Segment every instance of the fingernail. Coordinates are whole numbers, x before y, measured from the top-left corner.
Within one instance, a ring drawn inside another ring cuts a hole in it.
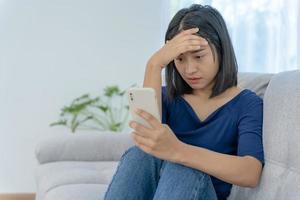
[[[134,127],[135,123],[136,122],[132,121],[130,123],[130,127]]]
[[[135,111],[136,113],[140,113],[140,109],[136,108]]]

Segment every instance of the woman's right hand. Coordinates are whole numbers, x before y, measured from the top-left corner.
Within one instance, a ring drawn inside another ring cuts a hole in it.
[[[195,35],[199,30],[199,28],[190,28],[192,29],[185,30],[180,33],[173,38],[169,41],[160,49],[152,55],[148,62],[157,67],[163,68],[166,66],[173,60],[181,54],[190,51],[194,51],[198,50],[204,46],[206,46],[208,43],[205,39],[197,35]]]

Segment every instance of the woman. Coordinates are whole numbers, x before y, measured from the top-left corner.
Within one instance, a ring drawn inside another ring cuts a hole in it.
[[[110,200],[119,199],[137,200],[150,199],[171,200],[202,199],[208,200],[225,199],[229,196],[232,184],[247,187],[256,187],[259,182],[264,163],[264,157],[262,139],[263,103],[262,99],[249,89],[241,90],[237,85],[237,64],[231,41],[224,20],[217,10],[209,6],[194,5],[190,7],[179,10],[169,24],[165,39],[165,45],[152,56],[147,63],[145,72],[144,87],[151,87],[155,89],[159,100],[159,107],[162,112],[162,124],[146,111],[138,110],[137,113],[151,124],[151,128],[147,128],[136,122],[129,122],[134,131],[132,133],[135,145],[125,152],[121,159],[117,170],[106,192],[105,199]],[[161,88],[161,70],[166,67],[166,86]]]

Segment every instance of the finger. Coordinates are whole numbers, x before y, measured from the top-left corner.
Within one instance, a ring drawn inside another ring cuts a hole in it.
[[[193,34],[198,32],[199,30],[199,28],[197,27],[193,28],[192,28],[185,30],[184,30],[179,34],[186,35]]]
[[[192,45],[202,46],[202,44],[203,42],[199,40],[187,40],[183,42],[179,45],[191,45],[194,46]]]
[[[141,148],[141,144],[137,137],[134,133],[131,133],[131,136],[136,146],[139,146],[137,147]]]
[[[134,130],[134,131],[131,132],[133,133],[140,136],[146,138],[150,138],[148,136],[140,132],[138,132]]]
[[[146,146],[142,144],[140,144],[136,141],[134,141],[135,145],[139,147],[137,148],[139,148],[143,151],[149,154],[153,153],[152,152],[151,149]]]
[[[154,130],[147,128],[149,127],[146,127],[143,125],[135,121],[130,121],[129,124],[130,127],[136,131],[141,133],[145,133],[146,134],[151,132],[152,131]]]
[[[201,46],[199,45],[180,45],[179,47],[178,45],[178,49],[179,53],[177,54],[182,54],[189,51],[196,51],[201,49]]]
[[[199,30],[199,28],[197,27],[195,28],[193,28],[185,30],[177,34],[173,39],[175,39],[176,41],[176,39],[186,35],[189,35],[197,33]]]
[[[152,140],[146,137],[142,136],[136,132],[132,132],[132,137],[134,141],[140,145],[146,146],[146,147],[150,148],[154,145]]]
[[[182,43],[177,46],[177,50],[179,51],[179,54],[183,53],[187,51],[202,51],[206,49],[206,45],[201,45],[204,44],[200,41],[190,40],[188,40]]]
[[[155,128],[159,128],[161,124],[158,120],[157,118],[156,118],[151,114],[141,109],[137,109],[136,112],[136,113],[148,122],[151,126],[151,127]]]
[[[208,43],[206,39],[200,36],[196,35],[189,35],[185,36],[179,39],[181,40],[177,42],[193,41],[199,41],[201,46],[207,45]]]
[[[200,45],[204,47],[208,45],[208,41],[204,38],[200,36],[196,35],[185,35],[181,37],[180,37],[173,41],[175,42],[172,43],[176,44],[180,44],[186,42],[192,42],[190,41],[196,42]]]

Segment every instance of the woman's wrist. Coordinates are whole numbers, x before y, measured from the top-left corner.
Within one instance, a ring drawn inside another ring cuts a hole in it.
[[[186,147],[187,149],[187,144],[186,144],[183,142],[180,141],[178,142],[173,155],[172,160],[173,162],[178,163],[182,163],[184,159],[185,155],[186,157],[185,152]]]
[[[148,60],[147,65],[148,66],[152,68],[159,68],[161,71],[165,66],[155,61],[158,59],[156,59],[157,55],[156,56],[157,52]]]
[[[159,66],[159,65],[152,61],[148,62],[146,67],[150,69],[152,70],[150,71],[155,70],[162,71],[163,67]]]

